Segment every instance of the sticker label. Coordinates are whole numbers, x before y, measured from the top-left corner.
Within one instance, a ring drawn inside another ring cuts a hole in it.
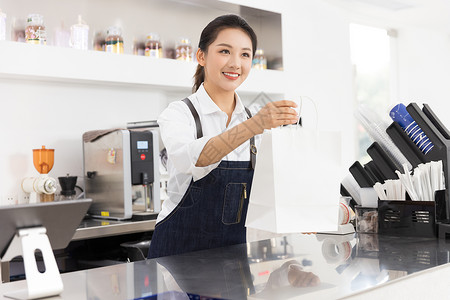
[[[107,162],[111,164],[115,164],[116,162],[116,152],[114,148],[110,148],[110,149],[107,154]]]

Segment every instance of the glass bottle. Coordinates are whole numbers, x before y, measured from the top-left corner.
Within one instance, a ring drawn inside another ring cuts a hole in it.
[[[25,20],[21,18],[19,19],[17,19],[13,17],[12,19],[11,30],[11,40],[13,41],[22,42],[26,42],[25,33]]]
[[[56,28],[54,38],[53,45],[59,47],[70,47],[70,32],[69,30],[65,28],[64,23],[62,20],[61,25],[61,26]]]
[[[46,44],[46,37],[47,39],[46,31],[43,20],[43,16],[38,14],[29,14],[27,20],[27,26],[25,30],[25,32],[26,42],[32,44]]]
[[[193,59],[193,52],[190,40],[187,38],[181,38],[179,42],[176,47],[176,58],[177,60],[188,61],[192,61]]]
[[[267,60],[265,56],[264,55],[264,51],[261,49],[257,49],[255,53],[255,55],[252,62],[253,64],[253,68],[256,69],[267,69]]]
[[[81,15],[79,15],[78,18],[78,23],[71,26],[70,41],[70,46],[73,48],[83,50],[88,50],[88,45],[89,27],[83,20]]]
[[[107,31],[107,35],[105,41],[105,50],[106,52],[122,54],[124,53],[124,50],[123,39],[121,35],[121,31],[120,28],[116,27],[109,27]]]
[[[105,36],[103,31],[99,31],[94,34],[93,43],[93,49],[96,51],[106,51],[105,44]]]
[[[155,33],[151,33],[147,36],[147,40],[145,46],[145,56],[147,56],[157,58],[162,58],[163,56],[163,52],[162,45],[160,41],[159,35]]]
[[[145,43],[140,39],[134,38],[133,40],[133,44],[132,51],[133,55],[142,56],[146,55],[145,54]]]

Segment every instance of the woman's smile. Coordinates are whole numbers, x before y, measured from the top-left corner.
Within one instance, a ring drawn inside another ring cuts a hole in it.
[[[231,80],[235,80],[239,78],[240,74],[232,72],[222,72],[226,78]]]

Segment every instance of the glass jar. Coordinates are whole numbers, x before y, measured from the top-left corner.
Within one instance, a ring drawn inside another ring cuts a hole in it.
[[[121,31],[120,28],[116,27],[109,27],[107,31],[107,35],[105,41],[105,50],[106,52],[122,54],[124,53],[123,39],[121,35]]]
[[[190,40],[187,38],[181,38],[179,42],[176,47],[176,58],[177,60],[188,61],[192,61],[193,59],[193,52]]]
[[[26,43],[35,44],[46,44],[46,31],[43,20],[43,16],[38,14],[29,14],[27,20],[27,26],[25,30],[25,33]]]
[[[0,10],[0,40],[5,40],[6,38],[6,14],[4,13]]]
[[[65,23],[61,22],[61,26],[56,28],[54,38],[53,45],[59,47],[70,47],[70,44],[71,34],[69,30],[65,28],[64,24]]]
[[[13,41],[22,42],[26,42],[25,35],[25,19],[17,19],[13,17],[12,19],[11,30],[11,40]]]
[[[88,45],[89,27],[83,20],[80,14],[78,17],[78,23],[71,26],[70,40],[70,44],[72,48],[83,50],[88,50]]]
[[[356,212],[356,231],[359,233],[377,233],[378,231],[378,213],[377,208],[363,207],[359,206],[355,206]]]
[[[98,51],[106,51],[105,46],[105,36],[104,32],[100,31],[99,31],[94,34],[93,43],[93,50]]]
[[[157,58],[162,58],[163,56],[163,52],[162,45],[160,41],[159,35],[155,33],[151,33],[147,36],[147,40],[145,44],[145,56],[147,56]]]
[[[135,38],[134,37],[133,42],[132,51],[133,55],[142,56],[146,55],[145,54],[145,44],[140,38],[139,40]]]
[[[252,63],[253,65],[252,67],[255,69],[267,69],[267,60],[265,56],[264,55],[264,51],[261,49],[257,49],[254,56]]]

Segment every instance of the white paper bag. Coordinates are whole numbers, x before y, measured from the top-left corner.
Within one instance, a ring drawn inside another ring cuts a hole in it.
[[[286,126],[272,129],[264,132],[258,154],[252,185],[246,222],[247,227],[278,233],[307,232],[336,231],[338,227],[340,188],[341,138],[338,132],[328,132],[306,129],[299,126]]]

